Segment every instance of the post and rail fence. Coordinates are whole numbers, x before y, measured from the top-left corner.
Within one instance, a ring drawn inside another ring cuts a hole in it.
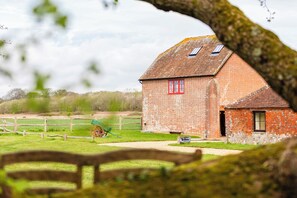
[[[13,132],[16,133],[20,131],[45,132],[44,133],[51,131],[66,131],[73,132],[74,130],[85,129],[92,126],[90,121],[93,119],[99,119],[97,118],[89,118],[67,117],[56,118],[44,117],[40,118],[6,117],[2,117],[0,120],[0,129],[5,133]],[[105,118],[99,118],[102,119],[106,119],[106,123],[111,127],[116,130],[141,130],[141,122],[142,118],[139,116],[119,116],[112,120],[109,120]]]
[[[100,166],[104,164],[129,160],[154,160],[170,162],[177,166],[199,160],[202,158],[202,153],[199,149],[192,153],[191,154],[168,151],[163,151],[152,149],[127,149],[123,150],[115,151],[105,153],[88,155],[84,154],[67,153],[59,151],[24,151],[4,154],[0,156],[0,169],[4,171],[6,166],[13,165],[19,163],[29,163],[40,162],[44,163],[51,162],[55,162],[65,164],[70,164],[76,166],[76,171],[65,171],[52,169],[38,170],[22,168],[21,170],[11,171],[7,172],[7,177],[14,179],[24,179],[29,182],[44,181],[52,181],[75,184],[75,188],[68,188],[63,185],[60,185],[56,187],[42,186],[35,185],[32,182],[30,187],[26,188],[24,193],[27,195],[47,195],[47,197],[51,197],[53,193],[73,191],[78,190],[83,188],[83,168],[88,166],[93,168],[93,183],[98,185],[101,181],[121,179],[137,178],[142,178],[148,175],[150,171],[155,171],[159,170],[145,167],[122,169],[100,170]],[[8,185],[1,184],[2,191],[0,193],[0,198],[8,198],[13,197],[11,189]]]

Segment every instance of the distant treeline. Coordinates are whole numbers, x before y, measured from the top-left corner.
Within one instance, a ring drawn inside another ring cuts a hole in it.
[[[137,91],[133,92],[118,92],[120,91],[112,92],[103,91],[99,92],[93,92],[84,94],[80,94],[64,90],[60,90],[54,91],[47,90],[40,92],[28,92],[28,93],[21,89],[13,89],[5,96],[1,99],[0,104],[0,113],[4,114],[29,113],[47,113],[51,112],[72,113],[80,113],[92,111],[141,111],[142,107],[142,93]]]

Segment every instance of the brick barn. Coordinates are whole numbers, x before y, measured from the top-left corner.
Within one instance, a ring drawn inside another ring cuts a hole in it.
[[[215,36],[205,36],[186,39],[159,55],[153,63],[139,79],[142,84],[143,100],[143,131],[158,132],[182,132],[186,134],[198,135],[207,138],[217,138],[226,135],[225,112],[225,107],[252,93],[266,85],[266,83],[250,66],[234,53],[225,47],[217,40]]]
[[[226,117],[226,125],[229,141],[235,143],[243,143],[252,144],[256,143],[261,144],[277,142],[292,135],[297,135],[297,113],[294,113],[289,107],[288,103],[285,101],[269,87],[265,86],[234,103],[225,107]]]

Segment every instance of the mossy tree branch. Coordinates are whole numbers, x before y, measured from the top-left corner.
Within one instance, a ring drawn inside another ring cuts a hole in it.
[[[174,11],[200,20],[211,27],[220,41],[226,46],[237,54],[254,68],[267,82],[273,89],[289,102],[290,106],[297,112],[297,52],[293,50],[281,42],[279,38],[273,33],[254,23],[249,19],[236,7],[232,5],[226,0],[142,0],[138,0],[141,1],[147,2],[164,11]]]
[[[134,197],[178,197],[199,197],[203,198],[214,197],[243,197],[241,198],[258,197],[266,198],[275,197],[297,197],[297,174],[296,170],[297,160],[297,139],[294,138],[278,144],[265,146],[236,155],[232,155],[212,161],[202,163],[198,161],[193,163],[177,167],[170,171],[163,171],[149,172],[146,177],[130,178],[130,180],[114,181],[103,181],[92,188],[70,193],[51,196],[56,198],[77,197],[83,198],[90,197],[119,197],[123,198]]]

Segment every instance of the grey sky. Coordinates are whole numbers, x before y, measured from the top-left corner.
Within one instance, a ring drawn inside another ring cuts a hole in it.
[[[153,61],[158,54],[187,37],[211,34],[213,33],[208,27],[197,20],[176,13],[159,11],[149,4],[133,0],[120,0],[120,5],[115,9],[103,9],[99,0],[55,0],[60,4],[62,9],[70,15],[70,27],[65,31],[54,29],[49,25],[36,23],[29,9],[38,1],[34,0],[12,0],[8,1],[0,0],[0,24],[6,25],[10,29],[7,31],[0,31],[0,37],[12,39],[13,43],[27,39],[29,35],[33,34],[42,40],[41,44],[29,50],[29,65],[51,74],[52,78],[47,86],[53,89],[68,88],[79,92],[109,90],[119,90],[124,91],[136,89],[140,91],[141,87],[137,80]],[[254,21],[273,31],[290,47],[297,49],[297,15],[295,11],[297,7],[297,1],[287,0],[280,1],[276,0],[267,0],[270,8],[276,12],[275,19],[270,23],[266,22],[267,12],[259,4],[258,0],[249,1],[243,0],[232,0],[231,2],[238,6]],[[4,95],[7,91],[15,87],[29,89],[32,85],[32,78],[27,67],[19,67],[15,60],[7,65],[13,70],[18,71],[13,81],[2,77],[0,81],[0,96]],[[94,85],[91,89],[87,89],[77,83],[80,78],[85,75],[84,68],[90,60],[97,60],[100,64],[102,75],[96,77],[86,76],[93,81]],[[43,38],[52,29],[52,35],[50,39]]]

